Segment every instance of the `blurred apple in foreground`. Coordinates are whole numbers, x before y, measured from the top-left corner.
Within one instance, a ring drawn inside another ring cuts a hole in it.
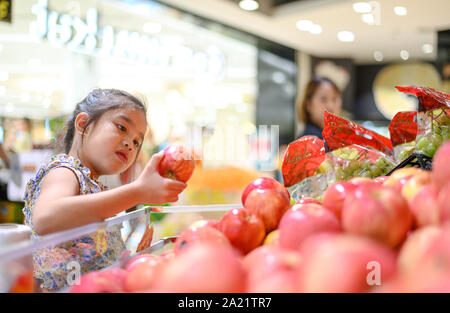
[[[300,199],[294,204],[306,204],[310,203],[322,205],[322,202],[314,198],[310,197],[305,197]]]
[[[204,226],[202,227],[191,227],[184,230],[177,239],[175,243],[174,250],[175,255],[177,255],[191,245],[197,242],[209,242],[214,244],[223,245],[227,247],[231,246],[228,239],[222,232],[215,228],[208,226]]]
[[[450,140],[440,146],[433,158],[432,175],[433,181],[439,189],[443,188],[445,184],[449,183],[450,173]]]
[[[192,245],[165,265],[156,280],[154,289],[160,292],[191,293],[233,293],[245,291],[245,273],[241,262],[238,258],[236,253],[229,247],[205,242],[201,242]]]
[[[440,222],[440,216],[438,204],[438,190],[436,186],[432,184],[429,184],[424,186],[414,195],[409,203],[410,210],[414,216],[416,227],[422,227],[428,225],[438,225]]]
[[[327,234],[324,233],[310,236],[302,245],[300,252],[303,258],[302,262],[297,271],[297,292],[365,292],[377,284],[383,284],[393,277],[395,270],[395,253],[385,246],[377,242],[367,238],[345,234]]]
[[[303,241],[312,234],[320,232],[339,232],[341,229],[339,220],[337,218],[332,212],[317,204],[296,204],[285,213],[280,221],[279,228],[280,233],[279,242],[280,246],[287,249],[298,249]]]
[[[257,293],[260,292],[295,292],[295,273],[298,267],[301,263],[301,255],[296,251],[287,250],[275,245],[270,245],[257,248],[247,255],[243,260],[244,269],[247,271],[247,292]]]
[[[327,188],[323,196],[323,206],[328,209],[336,215],[339,220],[341,217],[343,205],[345,198],[349,196],[350,193],[354,192],[357,187],[356,185],[350,182],[336,182]]]
[[[412,226],[413,219],[406,201],[392,188],[380,185],[368,186],[359,188],[345,200],[342,215],[342,226],[345,232],[352,234],[366,236],[379,241],[393,248],[402,242],[405,238],[407,233]]]

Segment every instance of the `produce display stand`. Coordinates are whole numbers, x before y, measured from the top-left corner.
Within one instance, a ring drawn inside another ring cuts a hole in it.
[[[429,157],[423,154],[417,153],[412,153],[411,155],[404,160],[393,169],[385,176],[390,176],[393,172],[401,168],[410,167],[414,167],[419,168],[425,170],[431,170],[432,166],[432,158]]]
[[[152,208],[160,208],[162,213],[178,214],[195,213],[202,217],[202,213],[215,212],[225,212],[231,209],[243,207],[241,204],[228,204],[224,205],[208,205],[174,206],[169,207],[163,206],[145,206],[133,212],[122,214],[105,220],[101,222],[89,224],[76,228],[43,236],[37,241],[30,240],[21,242],[13,245],[0,247],[0,293],[11,292],[42,292],[38,286],[37,282],[33,282],[33,254],[41,249],[52,248],[77,238],[103,230],[107,230],[117,225],[133,221],[141,224],[148,220],[150,214],[156,211]],[[160,238],[154,236],[152,243],[149,247],[137,253],[134,247],[130,249],[126,244],[127,253],[123,254],[115,263],[108,267],[121,266],[126,263],[127,259],[143,253],[154,253],[159,251],[165,247],[170,247],[175,240],[177,234],[171,234],[173,235]],[[125,244],[128,238],[127,237],[122,234]],[[128,233],[128,237],[132,235]]]

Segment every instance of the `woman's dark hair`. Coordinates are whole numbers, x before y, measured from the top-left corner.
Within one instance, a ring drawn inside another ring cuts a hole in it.
[[[297,112],[299,121],[305,123],[311,123],[311,118],[309,113],[307,109],[307,105],[309,101],[311,101],[319,86],[325,83],[329,83],[335,90],[339,94],[341,93],[338,87],[333,81],[328,78],[324,77],[315,77],[309,81],[306,88],[304,96],[302,101],[297,102]]]
[[[74,111],[66,123],[65,127],[67,130],[64,137],[64,149],[65,153],[69,153],[72,145],[75,132],[75,122],[77,115],[84,112],[89,115],[89,119],[84,127],[83,131],[83,135],[88,126],[96,121],[106,112],[110,110],[132,105],[146,113],[146,107],[144,103],[136,97],[124,91],[115,89],[94,89],[80,102],[76,106]]]

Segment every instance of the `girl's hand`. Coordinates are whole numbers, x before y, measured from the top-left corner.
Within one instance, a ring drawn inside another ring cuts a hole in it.
[[[138,192],[139,202],[142,203],[147,203],[156,205],[160,205],[169,202],[174,202],[178,201],[178,196],[187,186],[185,183],[171,179],[165,178],[159,175],[157,168],[165,152],[162,151],[153,155],[136,181],[134,182]]]

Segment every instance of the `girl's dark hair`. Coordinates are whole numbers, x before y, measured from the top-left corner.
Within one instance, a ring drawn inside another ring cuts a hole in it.
[[[315,77],[309,81],[306,88],[304,96],[302,101],[297,102],[297,112],[299,121],[300,121],[306,124],[311,122],[311,118],[309,113],[307,109],[307,105],[309,101],[311,101],[319,86],[325,83],[329,83],[335,90],[339,94],[341,94],[340,90],[334,82],[328,78],[324,77]]]
[[[66,123],[65,127],[67,130],[64,137],[64,149],[65,153],[69,153],[72,145],[75,132],[75,122],[77,115],[84,112],[89,115],[89,119],[84,127],[83,131],[83,135],[88,126],[96,121],[106,112],[110,110],[120,108],[125,106],[132,105],[146,113],[146,107],[144,103],[136,97],[125,91],[114,89],[94,89],[80,102],[76,106],[74,111]]]

